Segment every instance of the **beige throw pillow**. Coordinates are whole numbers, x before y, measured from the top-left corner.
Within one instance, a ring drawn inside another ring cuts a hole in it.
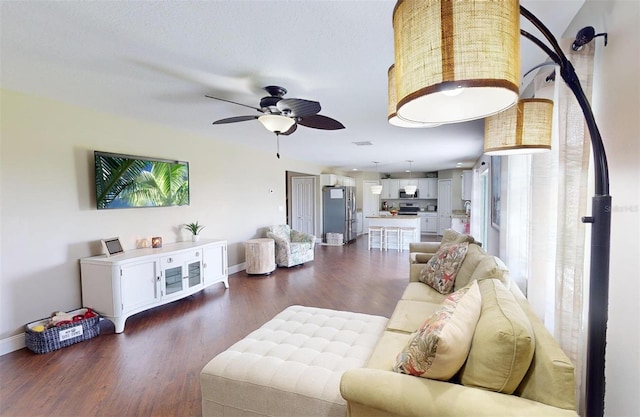
[[[442,294],[447,294],[452,292],[455,280],[467,252],[469,245],[468,241],[463,243],[446,245],[441,246],[438,250],[427,263],[420,273],[419,281],[424,283],[430,286]]]
[[[526,315],[511,292],[505,288],[498,279],[486,279],[479,281],[472,281],[478,283],[482,297],[482,305],[481,312],[472,341],[470,351],[466,362],[459,373],[462,385],[477,387],[507,394],[511,394],[515,391],[527,372],[533,357],[535,346],[535,341],[532,327]]]
[[[396,358],[396,363],[392,370],[396,372],[433,379],[444,380],[449,380],[457,373],[466,360],[476,325],[479,317],[481,305],[481,298],[477,282],[473,281],[469,286],[449,295],[443,302],[441,307],[427,319],[420,329],[413,333],[406,347]]]

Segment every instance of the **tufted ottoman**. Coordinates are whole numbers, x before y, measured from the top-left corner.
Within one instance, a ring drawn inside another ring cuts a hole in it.
[[[212,359],[201,371],[201,383],[203,416],[346,416],[346,402],[341,396],[339,389],[341,376],[345,370],[364,366],[387,324],[387,318],[364,314],[300,306],[290,306],[259,328]]]

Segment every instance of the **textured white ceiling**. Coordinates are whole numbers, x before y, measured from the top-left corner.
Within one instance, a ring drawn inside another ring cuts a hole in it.
[[[452,168],[460,161],[469,168],[482,152],[483,120],[428,129],[403,129],[387,124],[387,70],[393,60],[393,37],[391,19],[395,1],[108,1],[76,2],[3,0],[0,4],[1,42],[0,84],[2,88],[24,92],[106,112],[166,125],[217,139],[254,146],[275,153],[275,136],[264,129],[258,121],[212,126],[212,121],[222,118],[256,113],[250,109],[205,98],[207,94],[255,106],[266,93],[260,89],[267,85],[280,85],[288,89],[287,97],[315,100],[322,104],[321,114],[340,120],[347,128],[339,131],[326,131],[301,127],[291,136],[281,138],[281,155],[343,169],[376,170],[372,161],[380,161],[379,172],[403,172],[408,166],[406,160],[414,160],[413,171],[428,171]],[[539,1],[521,1],[559,37],[585,0]],[[523,72],[546,59],[543,53],[522,38]],[[358,141],[370,141],[373,146],[354,146]]]

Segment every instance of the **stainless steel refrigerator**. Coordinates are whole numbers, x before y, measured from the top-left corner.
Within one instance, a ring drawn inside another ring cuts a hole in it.
[[[356,208],[355,187],[347,186],[337,186],[333,187],[327,186],[323,188],[323,238],[326,243],[326,233],[339,233],[343,234],[345,244],[357,238],[356,220]]]

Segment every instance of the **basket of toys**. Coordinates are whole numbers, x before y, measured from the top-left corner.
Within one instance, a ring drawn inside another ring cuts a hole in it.
[[[67,312],[55,312],[51,317],[27,324],[25,327],[25,342],[27,347],[32,351],[38,354],[46,353],[55,350],[80,342],[87,340],[99,335],[99,315],[89,308],[83,308]]]

